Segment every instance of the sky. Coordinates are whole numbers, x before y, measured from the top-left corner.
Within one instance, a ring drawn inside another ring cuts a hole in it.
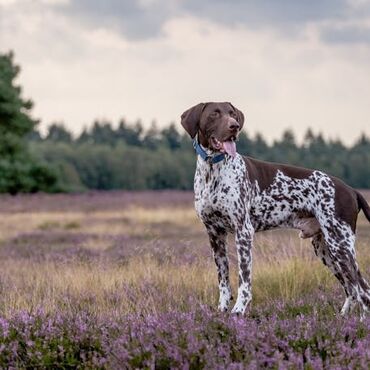
[[[350,145],[364,132],[370,137],[370,0],[315,0],[307,1],[285,0],[130,0],[0,0],[0,52],[14,51],[16,63],[23,68],[17,82],[23,87],[23,95],[34,100],[33,116],[41,120],[40,127],[43,131],[52,122],[62,122],[76,134],[97,119],[106,119],[116,124],[121,117],[132,123],[139,119],[148,127],[154,119],[160,128],[173,121],[180,126],[180,113],[199,102],[216,101],[230,101],[246,115],[245,129],[250,135],[260,132],[270,141],[280,137],[284,129],[292,129],[300,140],[309,126],[316,132],[322,132],[326,138],[339,139]]]

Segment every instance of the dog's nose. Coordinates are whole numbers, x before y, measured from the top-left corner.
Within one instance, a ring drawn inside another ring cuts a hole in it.
[[[235,131],[239,129],[240,127],[239,123],[236,121],[234,120],[229,123],[229,128],[231,131]]]

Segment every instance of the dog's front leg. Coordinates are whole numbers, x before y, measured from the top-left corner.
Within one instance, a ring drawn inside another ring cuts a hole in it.
[[[239,283],[237,300],[232,310],[232,313],[237,313],[244,314],[248,305],[252,298],[251,285],[252,263],[252,249],[254,230],[249,219],[237,227],[236,236],[236,246],[238,259],[239,277]]]
[[[222,311],[227,311],[229,305],[232,298],[229,277],[229,263],[227,253],[227,247],[226,240],[227,234],[225,230],[221,229],[216,229],[212,227],[207,227],[207,230],[218,274],[219,292],[219,302],[218,309]]]

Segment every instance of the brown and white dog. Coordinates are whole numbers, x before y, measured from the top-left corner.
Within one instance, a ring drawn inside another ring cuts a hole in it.
[[[338,179],[319,171],[281,164],[265,162],[239,155],[236,151],[235,141],[244,123],[244,115],[229,102],[217,103],[199,103],[186,111],[181,115],[181,123],[194,141],[194,146],[198,154],[197,164],[194,182],[195,206],[198,215],[206,227],[218,272],[219,289],[220,293],[219,310],[227,311],[232,296],[229,279],[229,268],[226,243],[226,237],[229,232],[235,234],[239,271],[239,283],[237,299],[231,312],[244,314],[251,299],[251,287],[252,245],[254,232],[276,228],[286,227],[299,229],[301,238],[311,238],[315,253],[334,274],[345,290],[346,299],[341,311],[343,315],[349,312],[356,301],[360,304],[363,314],[370,311],[370,286],[361,275],[356,259],[354,246],[356,224],[358,213],[362,209],[370,222],[370,208],[361,194]]]

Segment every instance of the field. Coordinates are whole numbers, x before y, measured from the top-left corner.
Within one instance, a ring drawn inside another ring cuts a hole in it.
[[[360,323],[358,312],[346,319],[337,315],[344,300],[344,294],[336,280],[314,255],[310,242],[299,239],[297,231],[274,231],[257,234],[253,254],[253,301],[246,318],[217,312],[218,289],[216,271],[205,232],[194,211],[192,192],[128,192],[91,193],[76,195],[28,195],[0,196],[0,367],[33,368],[149,368],[164,369],[177,368],[194,369],[289,368],[296,369],[347,368],[368,369],[370,365],[370,317]],[[358,259],[365,276],[370,280],[370,225],[360,213],[357,244]],[[237,286],[236,256],[233,242],[230,237],[230,257],[234,294]]]

